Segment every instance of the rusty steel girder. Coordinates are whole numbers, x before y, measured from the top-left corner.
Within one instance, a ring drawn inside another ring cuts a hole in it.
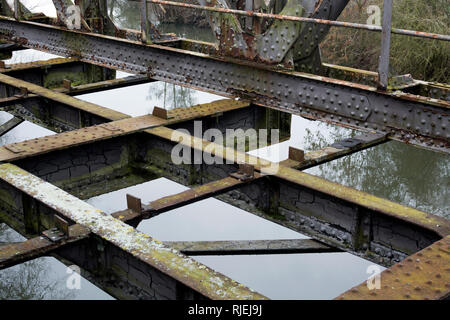
[[[225,58],[218,58],[183,50],[157,45],[145,45],[136,42],[96,34],[71,31],[47,25],[29,22],[20,22],[4,17],[0,17],[0,34],[4,39],[19,43],[29,48],[46,51],[65,56],[77,56],[81,60],[114,69],[135,73],[146,74],[152,78],[228,96],[240,96],[257,104],[314,119],[363,130],[374,130],[388,134],[389,138],[405,142],[433,150],[448,152],[450,135],[448,131],[449,102],[405,93],[399,91],[393,92],[379,91],[373,87],[309,74],[281,71],[264,65]]]

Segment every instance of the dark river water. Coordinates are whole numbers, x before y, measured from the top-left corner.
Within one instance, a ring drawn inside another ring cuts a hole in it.
[[[389,142],[385,144],[305,171],[329,180],[431,213],[449,218],[449,160],[445,155],[419,149],[398,142]],[[246,256],[220,256],[194,257],[199,261],[273,299],[331,299],[355,285],[367,280],[368,276],[367,270],[373,263],[346,253],[329,253],[325,254],[301,254]],[[137,229],[163,241],[174,240],[246,240],[308,238],[308,237],[265,220],[216,199],[208,199],[163,214],[140,224]],[[66,284],[69,275],[65,265],[51,257],[44,257],[0,272],[0,299],[114,299],[83,278],[80,289],[69,289]],[[149,114],[155,105],[166,108],[181,107],[223,99],[215,95],[158,82],[99,93],[91,94],[76,97],[134,116]],[[354,136],[355,131],[293,116],[291,127],[291,140],[251,153],[273,161],[280,161],[287,158],[289,146],[311,151],[326,146],[338,140]],[[126,194],[131,193],[146,202],[186,190],[186,187],[164,178],[160,178],[86,200],[92,205],[109,213],[126,208]],[[0,139],[0,145],[21,141],[54,133],[26,121]],[[114,7],[113,16],[122,16],[115,22],[126,28],[136,28],[139,22],[136,7]],[[181,36],[213,41],[210,30],[199,31],[192,26],[169,25],[162,27],[168,32],[176,32]],[[24,62],[53,57],[33,50],[16,52],[8,63]],[[0,242],[21,241],[25,239],[4,224],[0,224]],[[40,1],[41,7],[37,10],[52,14],[47,1]],[[12,117],[8,114],[0,111],[0,125]],[[119,71],[117,77],[128,75]]]

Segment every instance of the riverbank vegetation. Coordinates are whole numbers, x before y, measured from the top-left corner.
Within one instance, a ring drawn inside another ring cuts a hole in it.
[[[401,35],[393,35],[391,47],[391,75],[397,75],[410,73],[414,78],[418,79],[448,83],[450,70],[450,46],[448,42],[409,37]],[[330,63],[375,71],[377,70],[381,38],[380,34],[368,31],[338,28],[332,28],[328,36],[321,45],[323,60]],[[448,0],[395,0],[393,14],[393,27],[442,34],[448,34],[450,29],[450,9]],[[367,23],[370,16],[369,6],[376,5],[382,10],[383,6],[383,0],[351,0],[349,4],[338,20],[362,23]]]

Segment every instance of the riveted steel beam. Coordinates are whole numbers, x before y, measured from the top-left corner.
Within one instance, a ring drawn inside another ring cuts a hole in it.
[[[337,252],[341,252],[341,250],[330,247],[318,241],[311,239],[288,239],[284,240],[258,240],[222,241],[175,241],[165,242],[165,244],[185,254],[194,256],[215,255],[242,255],[265,254],[287,254]]]
[[[377,277],[370,278],[368,283],[364,283],[351,289],[337,297],[338,300],[447,300],[450,296],[450,274],[449,270],[450,260],[450,235],[443,239],[412,255],[390,268],[385,270]]]
[[[101,250],[101,255],[108,255],[109,264],[102,267],[110,267],[109,272],[132,284],[136,287],[137,293],[132,290],[122,295],[126,296],[159,299],[189,298],[202,297],[212,299],[266,299],[265,297],[222,275],[154,239],[148,235],[142,233],[109,215],[74,197],[51,184],[46,182],[11,164],[2,164],[0,168],[0,179],[2,183],[10,186],[10,191],[20,194],[24,194],[39,201],[47,211],[54,212],[86,227],[94,234],[97,245]],[[120,256],[115,258],[122,261],[114,262],[115,253]],[[44,208],[39,214],[45,214]],[[61,253],[66,247],[60,249]],[[88,267],[87,264],[80,264]]]
[[[216,195],[224,193],[242,186],[249,182],[261,177],[263,176],[257,173],[254,177],[248,180],[240,180],[233,177],[229,177],[202,185],[177,194],[169,196],[150,202],[147,206],[141,213],[140,217],[144,218],[153,217],[162,213],[168,211],[193,203],[197,202]]]
[[[205,55],[157,45],[144,45],[135,42],[92,34],[63,30],[55,27],[29,22],[18,22],[5,17],[0,19],[0,34],[6,39],[14,41],[28,47],[51,52],[65,56],[78,56],[80,60],[130,72],[148,74],[153,78],[221,94],[232,94],[252,99],[254,103],[315,119],[363,130],[376,130],[387,133],[391,139],[395,139],[426,148],[447,152],[449,135],[447,126],[449,106],[448,102],[397,92],[380,92],[373,87],[322,77],[300,73],[279,71],[261,65],[227,59],[212,58]]]
[[[69,96],[74,96],[78,95],[98,92],[102,92],[130,86],[152,82],[152,80],[144,76],[136,76],[132,75],[124,78],[115,79],[96,82],[87,84],[79,85],[72,85],[72,81],[69,81],[70,87],[59,87],[52,90],[56,92],[63,93]],[[0,109],[11,105],[18,104],[24,101],[33,100],[35,101],[45,99],[39,95],[33,94],[28,94],[25,96],[19,96],[17,95],[5,98],[0,98]],[[38,104],[43,104],[43,101],[39,101]],[[69,104],[66,106],[70,106]]]

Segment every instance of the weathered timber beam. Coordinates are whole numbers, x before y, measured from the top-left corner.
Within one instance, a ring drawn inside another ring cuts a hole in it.
[[[50,52],[64,56],[78,56],[80,60],[119,70],[150,75],[153,79],[166,81],[220,94],[230,94],[252,99],[253,103],[316,119],[364,130],[379,130],[389,134],[390,138],[406,142],[430,149],[448,152],[448,140],[450,136],[447,129],[449,102],[397,92],[381,92],[372,87],[339,80],[300,73],[279,71],[266,66],[228,59],[213,58],[206,55],[158,45],[147,45],[122,39],[66,30],[51,26],[30,22],[19,22],[2,16],[0,20],[0,33],[5,39],[20,43],[27,47]]]
[[[288,239],[284,240],[251,240],[245,241],[241,240],[225,241],[175,241],[165,242],[165,244],[187,255],[197,256],[210,255],[242,255],[265,254],[287,254],[337,252],[341,252],[341,250],[330,247],[318,241],[311,239]]]
[[[70,81],[66,83],[71,86],[69,88],[63,87],[51,89],[56,92],[63,93],[69,96],[74,96],[78,95],[98,92],[102,92],[115,89],[141,84],[148,83],[154,81],[144,76],[135,76],[134,75],[123,78],[102,81],[81,85],[73,85]],[[0,108],[2,108],[29,100],[34,99],[45,99],[39,95],[33,94],[26,94],[28,95],[20,96],[18,95],[4,98],[0,98]]]
[[[133,76],[135,75],[122,78],[102,81],[81,85],[73,86],[71,82],[66,83],[71,86],[52,89],[56,92],[63,93],[69,96],[73,96],[90,93],[101,92],[151,82],[154,81],[145,76]],[[30,93],[25,95],[17,95],[0,99],[0,109],[15,114],[20,114],[25,117],[28,117],[22,113],[26,112],[23,107],[21,108],[17,105],[25,103],[26,106],[32,105],[40,107],[37,109],[43,109],[46,107],[47,99],[35,94]],[[40,112],[33,112],[34,108],[30,108],[25,110],[32,113],[32,117],[27,118],[32,122],[36,122],[39,120],[45,120],[42,116]],[[89,114],[89,116],[85,116],[85,118],[94,116],[93,114]],[[71,106],[68,103],[65,107]],[[13,108],[8,108],[8,106],[13,106]]]
[[[103,269],[135,286],[139,292],[130,291],[122,293],[125,297],[138,297],[150,299],[167,299],[203,297],[213,299],[265,299],[265,297],[254,292],[247,288],[167,246],[147,235],[140,232],[109,215],[74,197],[51,184],[46,182],[11,164],[2,164],[0,168],[0,178],[3,184],[7,184],[19,195],[24,194],[38,201],[45,209],[37,208],[39,215],[45,215],[49,211],[65,217],[88,228],[96,236],[94,242],[100,248],[102,253],[97,253],[99,258],[94,264],[108,261],[107,265],[102,265]],[[72,252],[68,246],[59,249],[59,254],[69,254],[68,260],[74,259],[79,252]],[[79,266],[89,267],[79,261]],[[82,251],[81,255],[87,254],[86,250]],[[100,257],[106,255],[106,261]]]
[[[79,85],[74,85],[69,88],[61,88],[55,89],[56,91],[67,94],[71,96],[76,96],[76,95],[107,91],[110,90],[122,88],[130,86],[152,82],[155,81],[145,76],[136,75],[133,75],[122,78],[114,79]]]
[[[376,289],[376,280],[372,278],[371,291],[366,282],[359,285],[338,296],[336,299],[341,300],[447,300],[450,296],[450,274],[449,270],[450,260],[450,235],[443,239],[434,243],[426,248],[410,256],[401,262],[382,272],[379,276],[379,287]]]
[[[4,135],[22,123],[24,120],[17,117],[13,117],[13,118],[9,120],[5,123],[0,126],[0,137]]]

